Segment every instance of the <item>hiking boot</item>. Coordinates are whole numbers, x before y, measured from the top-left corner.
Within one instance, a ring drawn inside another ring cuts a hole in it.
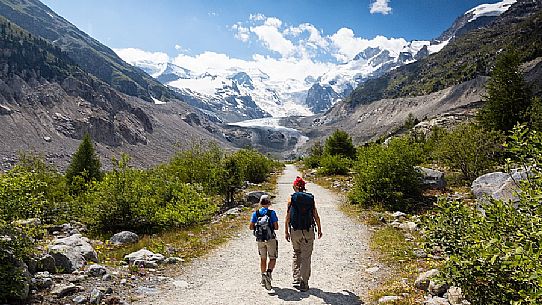
[[[267,273],[267,275],[271,281],[273,280],[272,275],[272,271],[267,270],[269,271],[265,272]]]
[[[262,284],[267,290],[271,290],[272,288],[271,284],[271,280],[267,273],[262,273]]]
[[[301,280],[299,279],[294,279],[292,283],[293,286],[295,287],[299,287],[301,282]]]
[[[299,286],[299,290],[303,292],[307,291],[309,290],[309,286],[307,282],[303,281],[302,280]]]

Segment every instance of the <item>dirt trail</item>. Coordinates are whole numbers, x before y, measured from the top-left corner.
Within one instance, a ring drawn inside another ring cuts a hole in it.
[[[183,272],[157,294],[148,296],[138,304],[159,305],[188,304],[232,304],[330,304],[334,305],[345,304],[363,304],[360,298],[364,299],[368,288],[374,281],[373,276],[364,272],[367,268],[376,266],[368,250],[369,233],[366,226],[352,221],[339,210],[340,197],[330,191],[311,183],[307,183],[307,190],[315,195],[316,202],[322,222],[323,238],[316,241],[312,261],[312,272],[309,292],[300,292],[291,286],[292,279],[291,272],[292,249],[291,244],[285,241],[283,233],[286,204],[288,197],[292,192],[292,183],[299,173],[294,166],[287,165],[283,175],[279,178],[277,197],[273,199],[273,207],[277,212],[281,226],[277,234],[279,241],[279,256],[274,274],[273,290],[267,291],[260,284],[259,260],[255,240],[248,228],[235,238],[206,257],[193,261]]]

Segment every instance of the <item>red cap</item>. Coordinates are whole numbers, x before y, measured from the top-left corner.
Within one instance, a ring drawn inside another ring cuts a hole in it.
[[[293,184],[295,186],[293,187],[297,187],[301,190],[304,190],[305,188],[305,184],[306,184],[304,180],[301,177],[297,176],[296,179]]]

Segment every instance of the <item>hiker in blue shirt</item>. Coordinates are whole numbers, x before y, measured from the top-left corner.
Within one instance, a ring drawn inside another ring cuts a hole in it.
[[[258,248],[258,252],[260,256],[260,266],[262,278],[261,283],[267,290],[271,289],[272,272],[275,266],[278,255],[278,242],[275,234],[275,230],[278,230],[278,218],[275,211],[270,209],[271,202],[268,195],[262,195],[259,202],[260,208],[253,212],[249,228],[253,231],[256,238]],[[269,256],[269,262],[266,261]]]

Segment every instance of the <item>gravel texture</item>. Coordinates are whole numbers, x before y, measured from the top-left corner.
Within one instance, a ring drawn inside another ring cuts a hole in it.
[[[285,171],[278,181],[278,195],[272,201],[280,220],[277,236],[279,240],[279,256],[273,276],[272,290],[268,291],[260,285],[259,261],[256,243],[251,231],[247,229],[220,248],[203,258],[194,261],[184,269],[180,275],[161,287],[158,293],[148,295],[137,304],[159,305],[164,304],[272,304],[361,304],[367,293],[367,289],[378,281],[379,274],[365,272],[370,267],[381,267],[372,257],[368,249],[369,233],[367,226],[354,222],[339,210],[341,197],[330,191],[311,183],[307,184],[307,190],[315,195],[316,203],[322,222],[323,238],[316,241],[312,259],[312,272],[309,292],[300,292],[291,286],[292,278],[291,271],[292,247],[284,238],[284,220],[287,200],[292,191],[292,182],[299,173],[293,165],[287,165]]]

